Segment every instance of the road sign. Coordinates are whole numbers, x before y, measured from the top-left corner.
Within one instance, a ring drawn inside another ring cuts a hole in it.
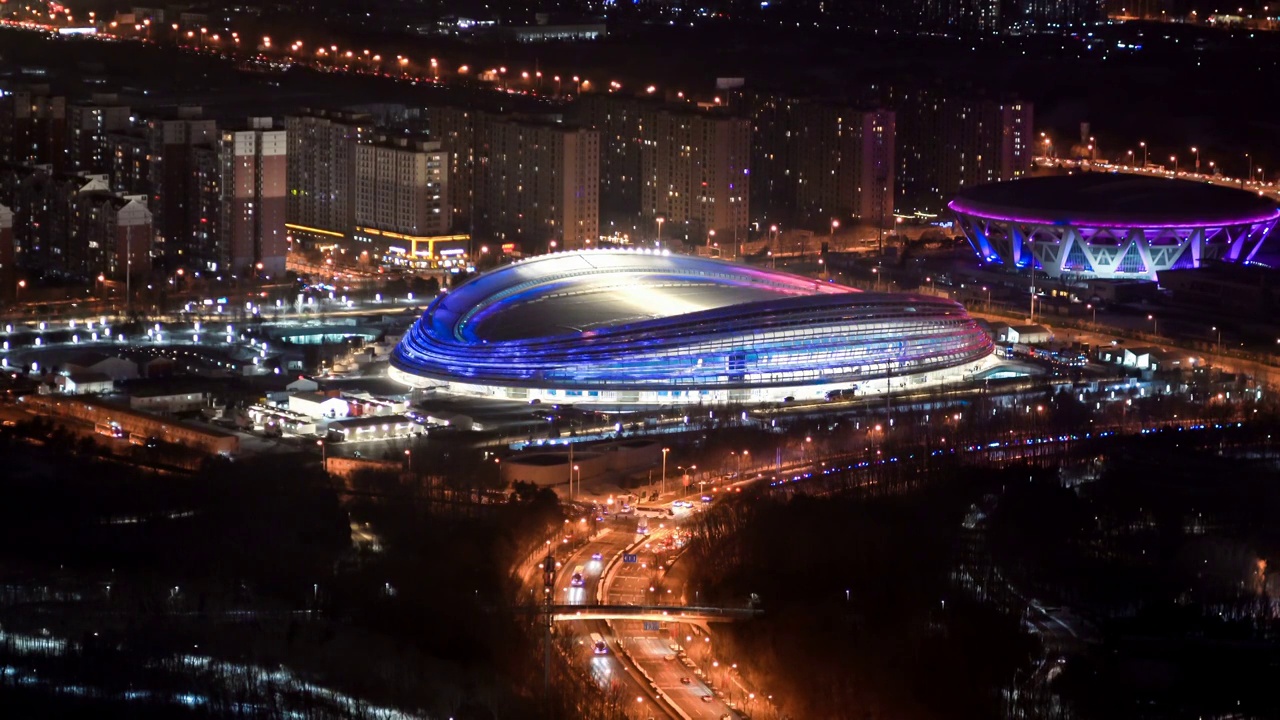
[[[638,554],[623,554],[623,563],[636,563],[638,560]]]
[[[643,631],[659,631],[659,625],[658,621],[643,621]]]

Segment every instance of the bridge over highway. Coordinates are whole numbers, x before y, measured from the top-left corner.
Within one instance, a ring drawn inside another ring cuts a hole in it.
[[[762,610],[749,608],[726,608],[699,606],[652,606],[591,604],[593,605],[551,605],[536,609],[539,614],[550,613],[553,621],[593,620],[627,620],[640,621],[683,622],[701,625],[712,622],[728,622],[752,618],[762,614]]]

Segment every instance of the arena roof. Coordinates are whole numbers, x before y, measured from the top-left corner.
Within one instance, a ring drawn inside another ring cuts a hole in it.
[[[1213,226],[1251,223],[1280,217],[1280,210],[1275,203],[1254,193],[1204,182],[1104,172],[1084,172],[1068,175],[1035,177],[976,186],[958,193],[949,206],[954,211],[984,218],[1014,222],[1060,225],[1151,227]]]
[[[444,296],[433,316],[456,323],[450,328],[441,328],[442,332],[481,342],[498,342],[572,335],[619,326],[755,302],[791,297],[850,292],[849,288],[782,273],[739,266],[712,259],[639,252],[582,251],[557,253],[530,259],[475,279]]]

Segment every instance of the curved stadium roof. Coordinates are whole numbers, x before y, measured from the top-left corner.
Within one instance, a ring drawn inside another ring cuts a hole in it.
[[[958,366],[991,354],[990,340],[958,303],[949,300],[901,294],[872,294],[789,274],[702,258],[630,251],[584,251],[543,256],[495,269],[438,298],[392,353],[392,365],[404,374],[438,382],[503,387],[592,389],[599,390],[688,390],[828,385],[904,373],[921,373]]]
[[[1069,175],[1042,176],[976,186],[960,192],[950,204],[952,211],[997,220],[1038,224],[1119,227],[1181,227],[1235,225],[1260,222],[1280,217],[1280,210],[1275,203],[1254,193],[1204,182],[1105,172],[1083,172]]]

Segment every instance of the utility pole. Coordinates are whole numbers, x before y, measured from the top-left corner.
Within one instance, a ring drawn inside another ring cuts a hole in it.
[[[548,550],[543,562],[545,619],[544,623],[544,700],[549,700],[551,661],[551,632],[553,620],[552,611],[556,571],[554,557],[549,543]]]

